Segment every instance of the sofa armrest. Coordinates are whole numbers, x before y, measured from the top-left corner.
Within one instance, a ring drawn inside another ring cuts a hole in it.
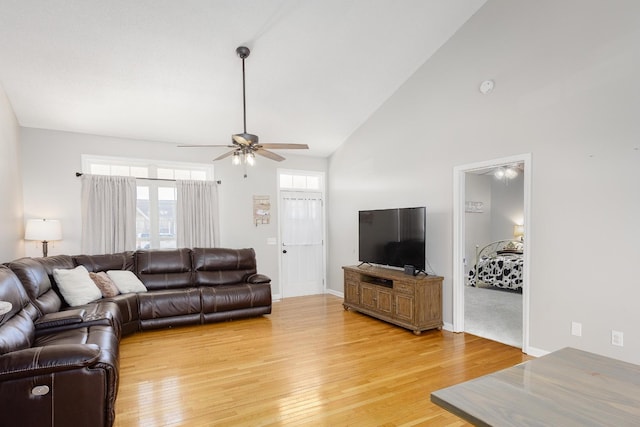
[[[262,274],[251,274],[244,280],[248,283],[255,284],[268,283],[272,282],[271,281],[270,277],[267,276]]]
[[[34,322],[36,329],[43,329],[62,326],[79,323],[83,322],[86,313],[86,309],[73,309],[45,314]]]
[[[71,370],[92,365],[98,361],[100,354],[100,348],[94,344],[63,344],[40,347],[33,347],[4,354],[0,356],[0,381],[18,378],[30,377],[40,375],[44,375],[56,372]]]

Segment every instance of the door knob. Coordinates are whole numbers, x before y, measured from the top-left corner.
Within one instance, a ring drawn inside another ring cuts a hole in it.
[[[282,253],[285,254],[287,253],[287,250],[283,250]]]

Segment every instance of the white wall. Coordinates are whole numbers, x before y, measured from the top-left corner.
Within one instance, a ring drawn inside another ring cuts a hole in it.
[[[20,166],[19,126],[11,105],[1,85],[0,87],[0,224],[0,262],[5,262],[24,255],[23,238],[24,234],[22,188]]]
[[[80,181],[75,175],[75,171],[81,171],[81,154],[87,154],[185,162],[206,163],[221,153],[212,149],[190,148],[179,148],[171,144],[29,128],[21,128],[23,156],[24,210],[25,218],[47,217],[62,220],[63,240],[50,243],[49,255],[81,253],[81,240]],[[326,171],[328,161],[323,158],[296,156],[283,152],[287,160],[279,162],[258,158],[254,167],[248,168],[248,178],[243,178],[243,168],[231,166],[231,160],[223,160],[215,163],[215,179],[223,181],[219,188],[221,246],[235,248],[252,247],[256,250],[258,271],[271,277],[274,296],[280,294],[278,264],[278,246],[267,245],[267,237],[277,237],[277,192],[276,171],[278,167],[319,171]],[[254,226],[252,220],[253,195],[270,195],[272,203],[272,222],[268,225]],[[41,247],[34,242],[28,242],[26,248],[27,256],[41,256]]]
[[[478,175],[470,173],[465,173],[465,195],[466,201],[479,202],[483,202],[483,212],[465,212],[465,256],[466,260],[465,271],[465,277],[467,277],[469,271],[475,265],[476,249],[477,245],[480,249],[493,240],[491,236],[491,228],[493,208],[492,207],[492,177],[485,175]]]
[[[520,173],[517,177],[508,181],[498,180],[491,178],[491,185],[492,210],[491,221],[491,241],[513,239],[513,229],[515,224],[523,224],[524,214],[524,174]]]
[[[640,364],[640,285],[636,268],[638,258],[640,195],[640,121],[637,116],[640,109],[640,26],[640,1],[535,1],[491,0],[423,66],[331,157],[329,169],[329,287],[342,290],[342,265],[356,263],[357,209],[407,205],[427,205],[428,253],[433,268],[444,277],[444,321],[452,323],[452,170],[456,166],[532,152],[532,185],[530,286],[531,310],[530,347],[551,352],[565,346],[577,347]],[[495,79],[496,87],[490,95],[479,94],[478,87],[484,79]],[[611,346],[611,329],[623,331],[625,347]],[[583,322],[583,337],[570,336],[570,321]]]

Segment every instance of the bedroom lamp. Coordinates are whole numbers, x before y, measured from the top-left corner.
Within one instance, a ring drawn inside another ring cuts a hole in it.
[[[524,225],[520,225],[516,224],[517,225],[514,225],[513,235],[514,239],[523,240],[524,232]]]
[[[43,257],[47,257],[48,251],[48,242],[50,241],[61,240],[62,236],[61,229],[61,225],[59,220],[36,219],[32,219],[27,221],[25,233],[25,240],[37,240],[42,241]]]

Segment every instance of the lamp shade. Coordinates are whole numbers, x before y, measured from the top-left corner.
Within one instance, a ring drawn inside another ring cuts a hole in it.
[[[513,235],[515,239],[518,239],[523,237],[524,235],[524,225],[520,225],[516,224],[514,227]]]
[[[51,241],[62,240],[61,225],[59,220],[37,219],[32,219],[27,221],[25,235],[25,240]]]

